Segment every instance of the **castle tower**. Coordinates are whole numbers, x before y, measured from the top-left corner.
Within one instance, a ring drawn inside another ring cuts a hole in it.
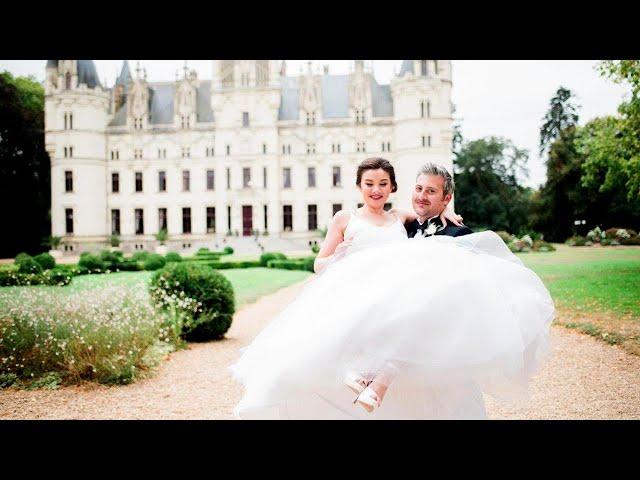
[[[226,188],[227,174],[229,179],[229,188],[222,189],[217,203],[225,207],[217,209],[216,215],[224,229],[243,233],[255,229],[263,231],[265,222],[269,233],[275,233],[281,229],[279,213],[281,207],[277,188],[264,188],[265,184],[273,185],[280,180],[279,158],[278,114],[281,102],[279,63],[274,60],[214,60],[211,87],[211,104],[215,125],[215,149],[223,158],[223,181]],[[231,213],[229,226],[227,215],[229,207]]]
[[[442,164],[453,173],[451,146],[453,131],[453,125],[451,95],[452,83],[451,78],[451,61],[438,60],[404,60],[399,74],[391,82],[391,92],[393,100],[394,138],[394,166],[399,187],[396,197],[397,206],[401,208],[411,208],[410,198],[417,172],[421,165],[429,161]]]
[[[109,116],[110,93],[102,87],[92,60],[49,60],[46,67],[45,86],[45,144],[51,159],[51,209],[52,235],[63,237],[65,243],[77,250],[78,246],[96,243],[104,240],[108,233],[106,177],[106,128]]]

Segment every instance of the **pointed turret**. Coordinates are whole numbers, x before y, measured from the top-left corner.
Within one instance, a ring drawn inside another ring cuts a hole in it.
[[[113,91],[113,103],[112,112],[115,113],[123,106],[126,101],[126,98],[129,91],[129,86],[132,81],[129,65],[126,59],[123,63],[120,73],[116,80]]]
[[[129,64],[127,60],[125,60],[122,66],[121,71],[116,81],[115,85],[123,85],[126,93],[127,84],[132,81],[132,77],[130,71]]]

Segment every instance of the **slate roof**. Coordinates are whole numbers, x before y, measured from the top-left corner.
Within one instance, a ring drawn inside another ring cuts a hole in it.
[[[172,124],[174,120],[174,82],[156,82],[154,83],[149,83],[149,102],[150,124]],[[212,122],[214,121],[210,98],[211,81],[201,81],[196,90],[196,108],[197,122]],[[116,113],[109,126],[122,126],[126,124],[126,116],[127,104],[125,103]]]
[[[129,65],[128,61],[124,60],[121,71],[115,83],[117,85],[124,85],[124,92],[127,93],[128,91],[128,85],[132,78],[130,71]]]
[[[401,77],[405,75],[405,74],[409,72],[413,74],[414,73],[414,61],[412,60],[403,60],[403,61],[399,75]]]
[[[349,118],[349,75],[321,75],[321,89],[323,118]],[[173,124],[173,113],[174,82],[156,82],[149,83],[150,95],[150,124]],[[278,116],[278,120],[299,120],[299,94],[298,77],[281,77],[281,101]],[[390,85],[379,85],[373,76],[369,74],[371,91],[373,117],[388,117],[393,115],[393,103],[390,89]],[[214,122],[214,117],[211,108],[211,81],[200,81],[196,93],[196,104],[197,122]],[[126,124],[126,103],[116,113],[110,125],[115,126],[121,126]]]
[[[321,89],[323,118],[347,118],[349,114],[349,75],[323,75],[321,79]],[[299,120],[299,90],[297,77],[286,77],[281,80],[281,102],[278,120]],[[370,79],[373,117],[384,117],[393,115],[393,104],[389,85],[379,85],[371,74]]]
[[[78,84],[86,84],[90,88],[94,88],[98,86],[102,87],[93,60],[77,60]],[[48,60],[47,63],[46,68],[57,68],[58,64],[58,60]]]

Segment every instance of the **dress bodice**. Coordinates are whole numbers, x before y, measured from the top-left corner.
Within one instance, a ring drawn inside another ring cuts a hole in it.
[[[389,224],[381,226],[376,225],[364,219],[357,213],[357,212],[352,211],[347,225],[344,232],[344,239],[353,237],[352,245],[349,249],[349,252],[358,251],[366,247],[404,240],[407,240],[407,233],[402,223],[398,218],[393,222]]]

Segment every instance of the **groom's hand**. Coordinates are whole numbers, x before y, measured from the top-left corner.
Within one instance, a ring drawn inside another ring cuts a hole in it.
[[[353,236],[352,236],[348,238],[343,240],[342,242],[337,245],[334,254],[333,253],[334,260],[338,260],[343,257],[346,253],[348,248],[352,245]]]

